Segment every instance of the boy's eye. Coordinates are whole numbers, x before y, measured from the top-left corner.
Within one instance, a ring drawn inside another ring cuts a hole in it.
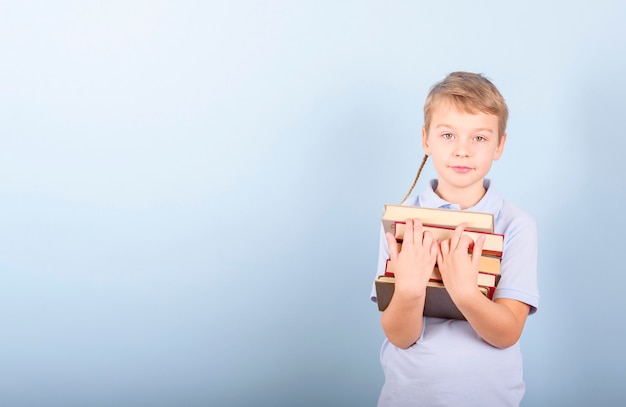
[[[453,138],[454,137],[453,134],[449,133],[445,133],[441,136],[445,139],[449,139],[448,140]]]
[[[474,140],[478,142],[482,142],[486,141],[486,138],[483,136],[479,136],[481,135],[474,137]]]

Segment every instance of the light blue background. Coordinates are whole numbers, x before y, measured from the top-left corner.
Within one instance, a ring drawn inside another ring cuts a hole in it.
[[[540,311],[529,319],[522,339],[527,387],[525,406],[623,405],[626,401],[626,353],[621,342],[625,333],[624,192],[626,85],[626,3],[615,0],[591,2],[410,1],[246,1],[212,2],[150,1],[0,2],[0,404],[8,406],[374,406],[383,378],[377,355],[383,337],[375,306],[367,301],[376,263],[380,215],[384,204],[399,202],[410,185],[422,155],[419,139],[423,101],[430,86],[453,70],[480,71],[492,79],[506,97],[511,111],[506,151],[490,175],[500,192],[535,216],[539,227]],[[429,165],[417,189],[435,174]]]

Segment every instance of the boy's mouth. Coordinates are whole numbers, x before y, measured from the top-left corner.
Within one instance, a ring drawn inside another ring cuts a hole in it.
[[[450,168],[455,172],[457,173],[464,174],[469,172],[473,170],[472,169],[471,167],[461,166],[451,166]]]

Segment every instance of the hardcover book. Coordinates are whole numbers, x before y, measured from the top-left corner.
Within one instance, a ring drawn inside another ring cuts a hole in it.
[[[442,283],[430,280],[427,284],[426,291],[426,298],[423,315],[431,317],[465,320],[465,318],[453,301]],[[379,311],[384,311],[389,304],[393,295],[395,287],[395,278],[390,276],[379,276],[375,283],[377,295],[377,302]],[[491,299],[496,287],[482,287],[478,287],[482,294]]]

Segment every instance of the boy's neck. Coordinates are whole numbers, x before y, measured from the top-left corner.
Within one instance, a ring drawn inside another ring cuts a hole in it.
[[[483,182],[464,188],[455,188],[438,183],[437,187],[434,192],[441,198],[450,203],[458,204],[462,210],[467,209],[474,206],[482,199],[486,192]]]

